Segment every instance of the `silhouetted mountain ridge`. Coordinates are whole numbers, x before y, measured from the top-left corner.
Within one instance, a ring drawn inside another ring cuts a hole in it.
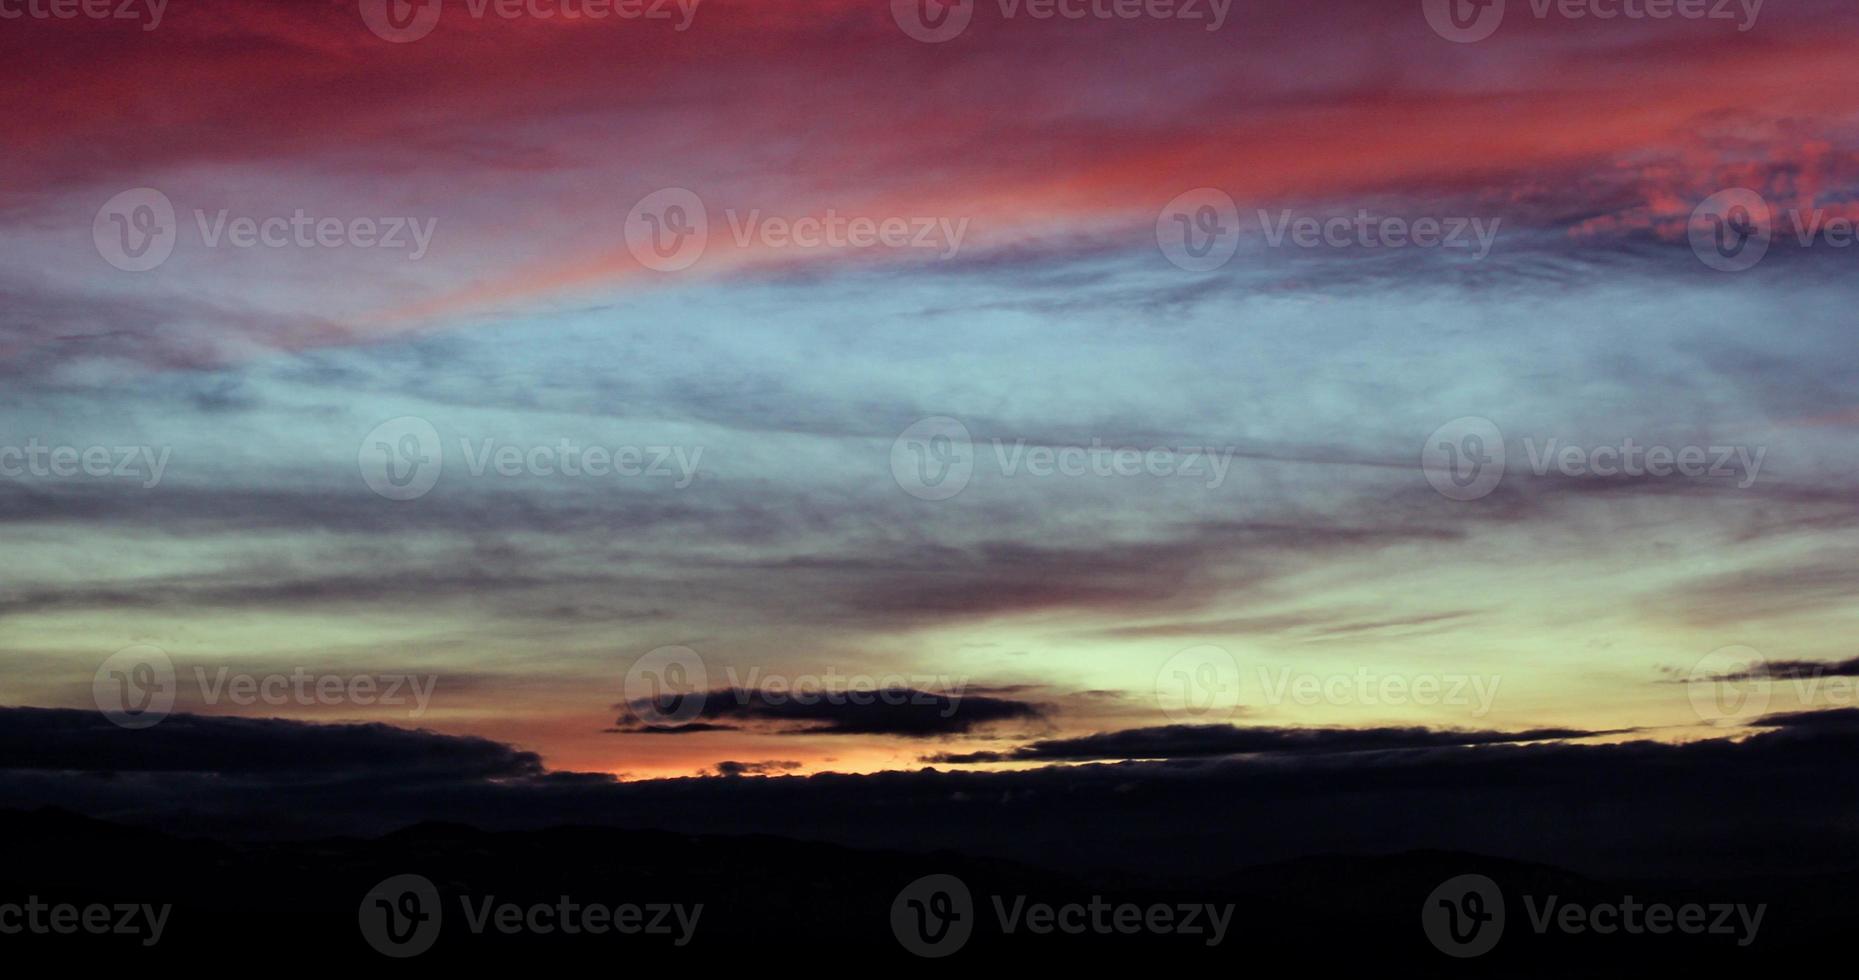
[[[993,857],[864,849],[764,835],[727,836],[566,825],[537,830],[491,831],[449,821],[424,821],[378,837],[246,842],[168,835],[50,809],[0,812],[0,903],[36,896],[50,903],[165,903],[173,907],[162,940],[148,948],[118,936],[11,935],[8,943],[146,960],[235,953],[276,956],[280,936],[320,936],[318,956],[337,962],[380,962],[357,926],[367,894],[384,880],[409,873],[429,880],[444,910],[443,933],[421,960],[478,962],[543,955],[565,964],[623,954],[669,965],[708,963],[806,938],[831,955],[856,955],[906,968],[939,962],[915,958],[898,943],[890,914],[901,891],[927,874],[955,875],[970,891],[976,932],[953,962],[1113,963],[1124,957],[1226,965],[1326,962],[1391,973],[1456,971],[1552,975],[1581,963],[1585,976],[1728,963],[1761,953],[1767,963],[1832,940],[1858,912],[1859,876],[1851,872],[1700,884],[1593,879],[1551,866],[1441,850],[1307,856],[1210,876],[1109,872],[1071,873]],[[1745,949],[1719,937],[1536,935],[1521,897],[1605,903],[1632,893],[1642,901],[1767,903],[1759,940]],[[577,905],[702,908],[685,946],[667,936],[511,935],[471,931],[467,920],[487,903],[558,906],[565,897]],[[1232,907],[1231,932],[1217,947],[1182,935],[1033,934],[1021,924],[1009,935],[999,912],[1032,905],[1089,905],[1094,899],[1110,905]],[[1474,961],[1448,959],[1428,942],[1419,918],[1435,887],[1466,873],[1485,875],[1502,889],[1509,920],[1498,948]]]

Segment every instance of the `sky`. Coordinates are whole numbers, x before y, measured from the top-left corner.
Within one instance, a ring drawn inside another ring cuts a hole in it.
[[[1600,17],[1615,5],[1499,3],[1468,29],[1419,1],[1164,7],[927,2],[731,0],[609,8],[571,3],[151,2],[105,19],[0,3],[0,59],[19,75],[0,95],[0,592],[0,705],[106,710],[148,664],[180,713],[389,725],[500,742],[552,771],[650,777],[994,769],[1360,747],[1744,739],[1802,711],[1859,706],[1852,595],[1859,586],[1859,366],[1853,330],[1858,13],[1842,2],[1712,3],[1701,17]]]

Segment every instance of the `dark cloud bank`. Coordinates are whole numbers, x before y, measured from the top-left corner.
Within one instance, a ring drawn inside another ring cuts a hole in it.
[[[1571,729],[1537,729],[1518,732],[1435,730],[1416,727],[1347,729],[1331,728],[1238,727],[1224,724],[1192,725],[1181,724],[1132,729],[1071,738],[1042,740],[1010,750],[941,754],[924,757],[930,763],[965,764],[1034,761],[1052,762],[1160,759],[1181,760],[1270,753],[1317,754],[1533,742],[1591,737],[1619,732],[1594,732]]]
[[[954,695],[905,688],[799,693],[779,693],[760,689],[720,688],[695,696],[682,695],[663,701],[640,699],[620,706],[624,713],[608,731],[615,733],[671,735],[753,728],[784,734],[827,735],[883,735],[920,738],[965,734],[978,727],[1003,722],[1033,722],[1045,717],[1038,705],[1026,701],[984,694]]]
[[[0,708],[0,807],[61,806],[87,815],[181,833],[283,837],[381,833],[435,818],[503,830],[571,824],[706,834],[766,834],[864,847],[954,851],[1070,868],[1122,867],[1208,874],[1302,855],[1450,849],[1608,873],[1751,873],[1859,865],[1859,781],[1850,761],[1859,750],[1859,708],[1769,716],[1743,741],[1582,745],[1548,740],[1579,732],[1444,733],[1405,729],[1234,732],[1229,748],[1257,753],[1234,758],[1210,756],[1210,731],[1156,729],[1031,744],[1035,757],[1067,757],[1052,746],[1120,739],[1133,754],[1157,755],[1156,739],[1175,740],[1176,758],[992,773],[935,770],[777,778],[695,778],[622,783],[602,774],[549,772],[532,755],[492,741],[371,725],[341,725],[177,715],[141,732],[118,729],[95,713],[60,709]],[[778,762],[718,762],[716,771],[733,775],[783,771]]]

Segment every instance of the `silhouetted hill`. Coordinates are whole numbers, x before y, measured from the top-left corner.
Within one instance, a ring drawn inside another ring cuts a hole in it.
[[[1044,965],[1133,961],[1256,969],[1266,966],[1371,969],[1383,974],[1608,975],[1776,962],[1842,937],[1856,912],[1859,876],[1844,874],[1710,883],[1600,881],[1542,865],[1439,851],[1303,858],[1200,879],[1127,874],[1071,875],[1010,861],[960,855],[865,850],[765,836],[707,836],[580,827],[493,833],[454,823],[423,823],[374,839],[330,838],[297,842],[223,842],[135,829],[54,810],[0,812],[0,907],[38,898],[46,928],[3,936],[5,947],[92,958],[185,962],[204,956],[328,964],[387,962],[363,935],[364,911],[385,921],[387,908],[363,902],[385,879],[414,874],[430,882],[440,914],[435,938],[418,962],[526,962],[692,966],[763,956],[800,959],[825,969],[842,956],[904,969],[991,962]],[[1535,932],[1531,912],[1553,896],[1558,905],[1606,906],[1630,895],[1640,903],[1766,906],[1752,943],[1733,933],[1703,935]],[[1458,961],[1435,949],[1421,926],[1422,909],[1440,883],[1467,874],[1485,875],[1501,889],[1507,917],[1501,940],[1486,955]],[[901,891],[927,875],[954,875],[968,890],[972,936],[948,959],[920,959],[901,944],[891,919]],[[111,906],[111,927],[133,905],[132,934],[59,934],[50,927],[51,905]],[[595,906],[637,910],[637,934],[567,934],[553,925]],[[1031,932],[1035,906],[1076,904],[1075,925],[1097,899],[1105,912],[1079,934]],[[1158,907],[1197,935],[1152,932],[1116,907],[1135,907],[1146,922]],[[157,906],[168,906],[158,940],[148,945]],[[1214,918],[1229,903],[1231,916],[1215,944]],[[405,896],[393,890],[388,905],[405,912]]]

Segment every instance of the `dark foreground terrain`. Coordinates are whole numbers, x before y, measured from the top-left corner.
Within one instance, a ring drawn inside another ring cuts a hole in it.
[[[806,970],[933,969],[983,964],[1121,966],[1202,964],[1223,969],[1298,968],[1325,973],[1342,968],[1406,975],[1669,975],[1688,970],[1754,971],[1841,947],[1859,910],[1859,874],[1691,882],[1594,880],[1548,867],[1444,852],[1300,859],[1205,878],[1063,873],[1003,860],[865,850],[775,838],[576,828],[494,833],[432,822],[381,837],[254,843],[216,841],[121,826],[53,809],[0,812],[0,950],[70,962],[106,959],[177,965],[242,962],[307,966],[494,963],[615,970],[774,965]],[[1445,881],[1483,874],[1498,891],[1478,898]],[[1450,957],[1428,934],[1429,922],[1447,947],[1477,955]]]

